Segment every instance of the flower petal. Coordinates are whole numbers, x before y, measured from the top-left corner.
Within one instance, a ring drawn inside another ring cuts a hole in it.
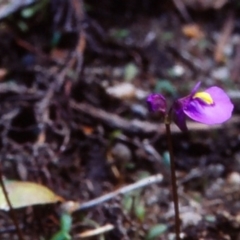
[[[201,84],[201,81],[199,81],[194,87],[191,92],[190,96],[191,96],[195,95],[197,91]]]
[[[159,112],[165,113],[166,109],[166,101],[164,97],[160,94],[152,94],[150,95],[149,95],[147,99],[147,103],[149,107],[150,110],[154,112],[160,111]]]
[[[186,117],[183,111],[181,110],[177,113],[175,113],[174,120],[175,124],[179,127],[181,131],[185,131],[189,130],[187,128],[186,121]]]
[[[173,120],[178,127],[183,131],[187,131],[186,118],[186,116],[184,112],[182,107],[181,102],[177,101],[174,103],[173,110]]]
[[[190,118],[196,121],[209,125],[222,123],[229,119],[232,115],[233,105],[230,99],[227,95],[221,88],[215,86],[207,89],[205,92],[209,93],[213,99],[214,103],[213,105],[208,105],[204,104],[196,98],[197,99],[192,99],[189,103],[183,110],[186,115]]]

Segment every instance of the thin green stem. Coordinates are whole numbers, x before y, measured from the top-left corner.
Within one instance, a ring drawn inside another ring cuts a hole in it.
[[[175,165],[173,153],[172,139],[171,136],[170,122],[167,115],[165,120],[165,124],[167,137],[168,146],[170,158],[171,172],[171,181],[172,189],[173,199],[175,214],[175,228],[176,240],[180,240],[180,227],[179,208],[179,203],[177,190],[177,186],[175,169]]]
[[[13,208],[10,200],[8,194],[7,190],[4,183],[3,178],[1,166],[0,164],[0,185],[1,187],[6,200],[9,207],[10,215],[16,228],[17,232],[17,233],[19,240],[24,240],[24,238],[19,226],[19,224]]]

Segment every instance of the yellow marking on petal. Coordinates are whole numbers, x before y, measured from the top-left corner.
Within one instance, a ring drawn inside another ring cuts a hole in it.
[[[214,102],[210,94],[206,92],[197,92],[193,97],[193,99],[198,98],[200,99],[205,103],[209,105],[213,104]]]

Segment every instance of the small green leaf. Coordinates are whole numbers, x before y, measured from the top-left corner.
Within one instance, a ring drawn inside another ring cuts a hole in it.
[[[212,215],[206,215],[205,218],[206,221],[211,222],[216,222],[216,216]]]
[[[161,235],[165,232],[167,231],[167,225],[163,224],[158,224],[154,226],[153,226],[149,231],[147,235],[146,240],[153,240],[160,236]]]
[[[43,0],[41,1],[40,1],[36,4],[29,7],[25,8],[21,11],[21,14],[23,18],[30,18],[34,16],[38,11],[43,10],[44,6],[45,7],[49,0]]]
[[[144,220],[146,211],[145,212],[145,207],[144,205],[140,203],[136,203],[135,205],[135,209],[133,210],[135,210],[135,214],[137,218],[141,221],[142,221]]]
[[[67,213],[63,213],[61,217],[61,227],[62,231],[69,232],[71,229],[72,221],[72,217],[71,215]]]
[[[127,194],[128,195],[125,195],[122,202],[123,208],[125,211],[130,212],[132,208],[133,204],[133,198],[132,196]]]
[[[22,17],[27,18],[28,18],[32,17],[35,13],[35,12],[34,8],[27,8],[23,10],[22,11],[21,13]]]
[[[170,81],[162,79],[159,79],[156,84],[154,91],[160,93],[167,93],[172,95],[172,96],[176,95],[176,90],[175,88]]]
[[[128,29],[115,29],[117,30],[114,30],[111,32],[111,36],[116,39],[119,40],[126,38],[130,33]]]
[[[168,151],[165,151],[163,154],[163,163],[166,167],[170,167],[170,155]]]
[[[150,173],[147,171],[146,171],[142,170],[144,171],[139,171],[137,176],[139,181],[140,180],[141,180],[150,176]]]
[[[167,41],[165,42],[173,40],[174,36],[173,32],[167,32],[167,31],[163,33],[161,37],[163,41]]]
[[[62,230],[61,230],[55,234],[51,239],[52,240],[71,240],[71,237],[68,232],[66,232]]]
[[[111,142],[122,135],[122,131],[120,130],[115,130],[111,132],[109,136],[109,138]]]
[[[135,163],[131,162],[127,162],[125,165],[126,170],[127,169],[131,169],[131,170],[135,168],[136,167]]]
[[[56,47],[59,43],[61,38],[61,32],[59,31],[55,31],[53,34],[51,41],[51,45],[52,47]]]
[[[72,223],[72,216],[70,214],[63,212],[65,213],[62,213],[60,221],[61,223],[61,229],[50,239],[53,240],[71,240],[71,237],[69,233],[71,229]]]
[[[12,205],[13,209],[39,204],[46,204],[55,203],[63,200],[64,199],[57,195],[45,186],[35,183],[31,182],[13,181],[4,180],[4,184],[6,189],[8,193],[8,196]],[[1,187],[0,188],[0,209],[5,210],[9,210],[9,207],[4,194]]]
[[[29,29],[27,24],[23,21],[18,21],[17,24],[21,31],[24,32],[28,31],[28,29]]]
[[[138,69],[136,65],[132,63],[128,63],[130,64],[127,64],[124,70],[124,78],[126,81],[130,81],[134,79],[138,73],[139,70]]]

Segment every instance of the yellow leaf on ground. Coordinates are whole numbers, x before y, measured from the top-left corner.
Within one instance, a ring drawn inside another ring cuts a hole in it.
[[[61,197],[57,195],[48,188],[42,185],[35,183],[32,182],[14,181],[5,180],[4,183],[6,189],[8,193],[8,196],[12,205],[13,209],[19,208],[40,204],[49,204],[63,201],[64,199]],[[2,187],[0,187],[0,209],[5,210],[9,210],[9,207],[2,189]]]

